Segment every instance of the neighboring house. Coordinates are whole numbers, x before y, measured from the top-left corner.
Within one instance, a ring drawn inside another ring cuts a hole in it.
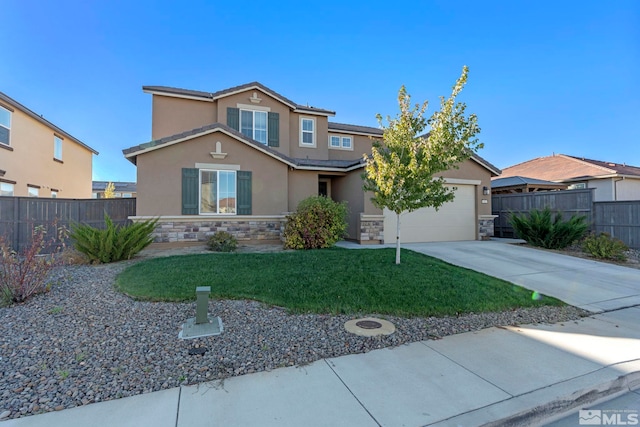
[[[551,156],[537,158],[503,169],[500,178],[521,176],[560,183],[567,184],[569,189],[586,188],[594,188],[594,201],[640,200],[640,167],[627,165],[623,163],[614,163],[582,158],[561,154],[555,154]]]
[[[92,156],[98,152],[0,91],[0,196],[17,196],[79,198],[91,198]]]
[[[114,198],[135,198],[137,191],[137,187],[135,182],[117,182],[113,182],[114,188]],[[104,193],[106,188],[110,181],[92,181],[92,198],[96,199],[97,198],[99,199],[104,198]]]
[[[319,194],[348,203],[348,238],[364,243],[395,242],[395,216],[376,208],[362,188],[363,157],[371,152],[372,138],[382,138],[382,129],[330,122],[333,111],[298,104],[259,83],[255,82],[212,93],[158,86],[144,86],[143,91],[152,95],[152,141],[123,150],[125,157],[137,166],[137,219],[160,216],[157,241],[200,241],[217,230],[231,231],[240,239],[279,239],[286,213],[294,211],[301,200]],[[403,216],[403,241],[474,240],[491,233],[493,224],[489,191],[491,177],[500,171],[475,154],[472,159],[443,174],[449,184],[458,188],[454,202],[446,204],[437,213],[432,209],[423,209]]]
[[[565,190],[568,188],[568,184],[564,184],[532,178],[517,176],[510,177],[501,177],[492,179],[491,190],[492,194],[502,194],[523,193],[558,190]]]

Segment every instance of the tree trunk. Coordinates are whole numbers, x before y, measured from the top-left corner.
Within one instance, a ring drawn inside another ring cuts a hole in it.
[[[396,265],[400,265],[400,220],[400,213],[397,213],[397,222],[396,251],[396,259],[395,261]]]

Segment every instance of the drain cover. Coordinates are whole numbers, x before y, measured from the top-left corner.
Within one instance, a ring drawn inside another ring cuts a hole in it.
[[[370,320],[364,320],[354,323],[359,327],[365,329],[378,329],[382,327],[382,324],[376,321]]]
[[[355,319],[346,322],[344,326],[346,331],[360,336],[371,337],[381,335],[389,335],[395,332],[395,326],[389,321],[377,318],[368,317],[366,318]]]

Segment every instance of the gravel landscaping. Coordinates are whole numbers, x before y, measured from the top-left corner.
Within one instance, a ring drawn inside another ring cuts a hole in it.
[[[58,267],[51,275],[53,285],[49,293],[37,296],[23,304],[0,309],[2,332],[0,339],[0,417],[15,418],[175,387],[287,366],[304,365],[322,358],[351,354],[495,326],[535,323],[552,323],[579,319],[587,313],[574,307],[545,307],[497,313],[473,314],[456,317],[411,319],[381,316],[395,324],[396,332],[390,336],[367,338],[349,334],[342,325],[354,316],[304,315],[289,315],[285,310],[250,301],[210,301],[208,312],[222,318],[225,330],[221,336],[179,341],[178,334],[184,321],[195,314],[195,303],[155,303],[135,301],[115,291],[113,287],[116,275],[136,260],[109,265]],[[197,346],[207,348],[205,355],[190,355],[189,350]]]

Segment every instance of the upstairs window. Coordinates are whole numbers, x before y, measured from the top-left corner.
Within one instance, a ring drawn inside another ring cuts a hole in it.
[[[300,144],[308,146],[315,146],[315,120],[310,118],[301,118],[301,124],[300,129],[301,133],[300,138]]]
[[[54,135],[54,159],[57,160],[62,161],[62,139],[59,137]]]
[[[329,148],[352,150],[352,138],[347,136],[329,135]]]
[[[268,140],[267,123],[267,112],[263,111],[240,110],[240,129],[241,133],[261,143],[266,145]]]
[[[12,112],[0,106],[0,144],[10,145],[11,116]]]
[[[28,197],[39,197],[39,188],[37,187],[28,186]]]
[[[14,184],[2,182],[0,182],[0,196],[14,196]]]

